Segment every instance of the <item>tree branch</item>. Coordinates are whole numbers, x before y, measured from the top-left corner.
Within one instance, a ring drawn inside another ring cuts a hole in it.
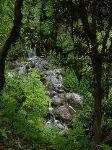
[[[85,4],[84,0],[79,0],[79,9],[80,7],[79,14],[82,21],[84,31],[87,37],[90,39],[92,47],[93,47],[95,53],[95,50],[97,53],[97,45],[96,30],[96,26],[94,25],[96,25],[94,17],[92,15],[92,21],[93,21],[91,25],[91,27],[88,21],[88,16]],[[94,30],[92,30],[93,28],[93,24],[94,26]]]
[[[5,70],[5,62],[8,52],[12,45],[16,42],[19,37],[19,35],[21,27],[22,16],[21,9],[23,4],[23,0],[17,0],[15,1],[14,16],[14,21],[12,29],[9,36],[4,45],[0,51],[0,91],[2,90],[5,82],[4,72]]]

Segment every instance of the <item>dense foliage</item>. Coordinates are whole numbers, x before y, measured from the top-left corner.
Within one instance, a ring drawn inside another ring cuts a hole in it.
[[[0,93],[0,149],[10,148],[15,149],[39,149],[39,150],[43,149],[70,150],[79,150],[83,149],[85,150],[94,149],[111,150],[112,148],[112,100],[112,41],[112,0],[104,0],[100,1],[94,0],[88,1],[90,0],[43,0],[39,1],[35,0],[25,0],[21,6],[22,7],[17,7],[19,3],[22,4],[22,0],[1,0],[0,5],[0,26],[0,85],[2,90]],[[64,135],[60,135],[58,129],[49,129],[45,128],[46,107],[51,99],[46,94],[46,90],[40,80],[40,73],[34,69],[21,76],[16,71],[12,78],[8,72],[10,72],[8,64],[17,60],[21,62],[26,60],[26,57],[31,57],[36,54],[38,57],[42,56],[51,60],[52,60],[54,66],[63,68],[63,84],[68,91],[73,91],[83,96],[83,108],[77,111],[77,117],[74,118],[69,130]],[[4,76],[5,69],[6,82],[5,86],[1,81]],[[5,55],[1,54],[7,51]],[[8,39],[9,41],[7,46]]]

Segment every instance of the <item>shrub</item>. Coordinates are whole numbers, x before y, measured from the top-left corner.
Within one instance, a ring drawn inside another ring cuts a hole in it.
[[[41,83],[39,74],[36,70],[32,70],[32,72],[30,72],[21,77],[16,74],[15,75],[12,79],[7,76],[6,79],[7,84],[6,85],[3,91],[2,96],[0,96],[0,104],[1,102],[0,109],[0,116],[2,120],[1,125],[1,130],[4,125],[11,133],[11,130],[13,130],[13,135],[15,135],[19,137],[23,137],[22,138],[24,142],[24,139],[29,143],[30,147],[38,147],[43,144],[47,142],[46,136],[43,135],[49,131],[46,131],[47,129],[44,131],[44,118],[46,114],[45,108],[48,103],[51,99],[45,94],[45,90],[43,84]],[[4,140],[6,145],[10,145],[11,141],[9,143],[9,139],[6,140],[8,141]],[[1,132],[3,137],[4,136],[6,137],[5,129],[3,133],[3,129]]]

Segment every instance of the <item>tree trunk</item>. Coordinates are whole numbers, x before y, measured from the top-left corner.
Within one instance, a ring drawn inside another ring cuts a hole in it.
[[[17,40],[18,39],[21,27],[21,22],[22,18],[21,7],[22,9],[23,0],[16,0],[15,3],[14,18],[14,23],[11,31],[9,36],[4,45],[0,51],[0,91],[2,90],[5,82],[4,72],[5,70],[5,62],[8,52],[11,47]]]
[[[110,74],[111,62],[110,65],[108,61],[107,63],[106,66],[107,64],[105,74],[106,74],[105,81],[106,85],[105,86],[105,93],[104,94],[106,95],[104,95],[107,100],[109,98],[109,94],[110,84],[110,79],[109,81],[110,77]]]
[[[93,76],[94,74],[93,81],[93,88],[94,104],[94,124],[93,122],[94,135],[93,139],[95,144],[99,144],[101,141],[102,135],[101,122],[102,114],[101,110],[102,94],[102,87],[101,83],[102,75],[102,62],[100,54],[95,54],[95,55],[91,57],[93,69]]]

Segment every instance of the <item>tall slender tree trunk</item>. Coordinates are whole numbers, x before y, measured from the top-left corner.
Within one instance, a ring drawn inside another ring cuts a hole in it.
[[[7,57],[8,52],[11,47],[17,40],[18,39],[21,27],[22,16],[21,9],[23,4],[23,0],[17,0],[15,1],[14,16],[14,23],[11,31],[9,36],[4,45],[0,51],[0,91],[2,90],[5,82],[4,71],[5,73],[5,61]]]
[[[92,58],[91,57],[93,68],[93,76],[94,74],[93,81],[93,88],[94,104],[94,121],[93,126],[94,132],[94,136],[93,141],[94,139],[95,144],[99,144],[101,142],[102,136],[101,122],[102,116],[101,104],[102,100],[102,86],[101,82],[102,76],[102,62],[101,58],[99,54],[94,55]]]

